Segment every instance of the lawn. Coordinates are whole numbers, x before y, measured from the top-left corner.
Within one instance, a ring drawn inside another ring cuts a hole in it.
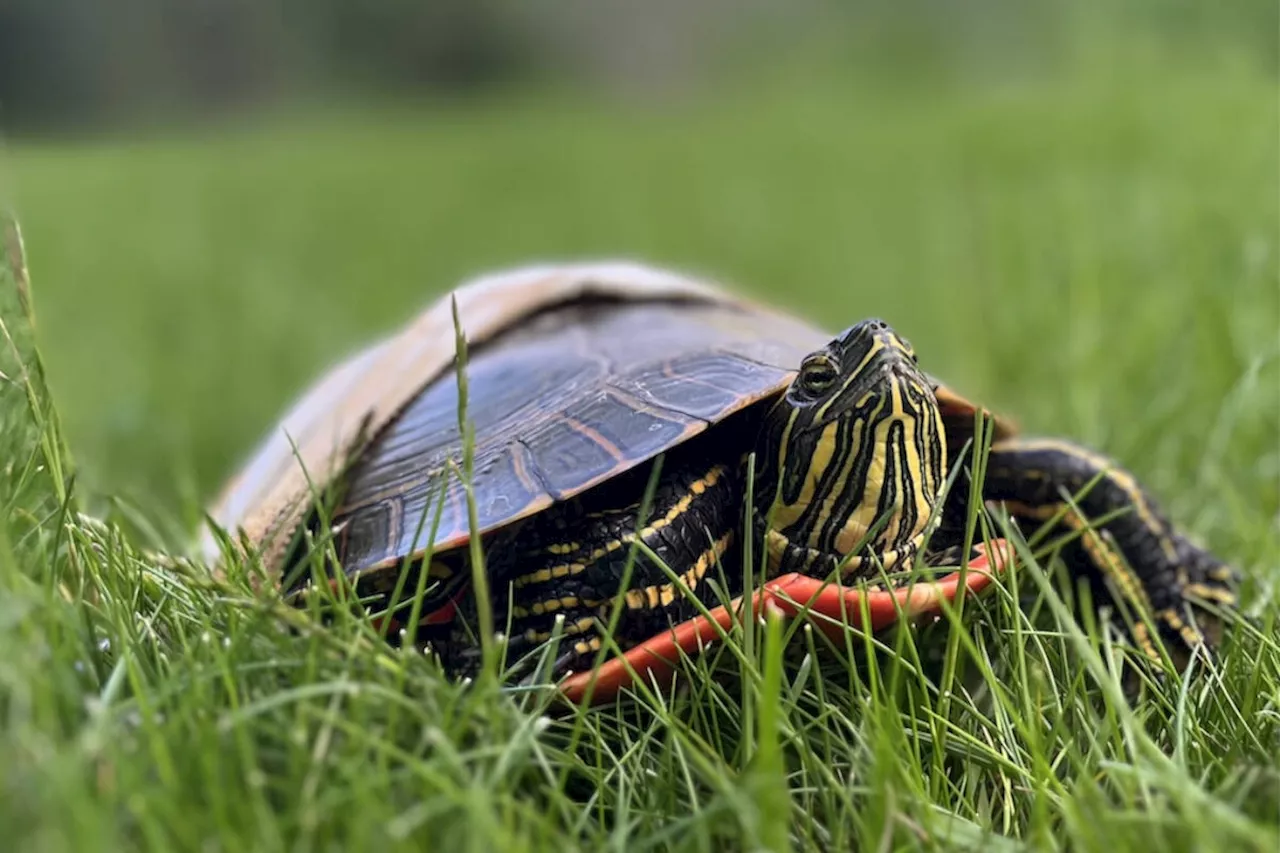
[[[570,850],[869,849],[1274,850],[1280,843],[1280,533],[1280,216],[1275,73],[1246,58],[1135,51],[1013,82],[898,89],[814,76],[677,104],[621,107],[561,95],[329,114],[219,132],[13,145],[3,166],[26,235],[47,391],[9,277],[0,300],[9,341],[0,341],[0,744],[0,828],[16,849],[373,849]],[[963,620],[823,650],[800,630],[780,670],[777,644],[741,635],[742,660],[723,653],[692,668],[692,690],[564,718],[549,714],[546,697],[450,685],[427,660],[378,648],[358,622],[283,632],[279,607],[138,554],[139,545],[182,551],[206,501],[297,392],[327,366],[471,274],[535,259],[626,256],[716,275],[837,330],[867,315],[884,316],[911,339],[926,368],[1016,418],[1028,431],[1072,435],[1126,461],[1176,520],[1244,572],[1247,615],[1212,668],[1123,689],[1114,667],[1123,653],[1071,618],[1031,565],[1009,586],[971,605]],[[67,507],[100,513],[124,509],[129,541],[64,521]]]

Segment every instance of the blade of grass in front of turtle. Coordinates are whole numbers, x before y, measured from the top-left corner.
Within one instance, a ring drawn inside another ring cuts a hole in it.
[[[475,445],[474,426],[468,418],[467,340],[459,317],[456,294],[450,297],[455,335],[455,358],[458,393],[457,420],[463,448],[462,481],[468,514],[469,552],[473,591],[476,601],[482,655],[481,678],[492,683],[497,677],[492,606],[480,535],[478,517],[473,485]]]
[[[965,528],[961,549],[960,588],[964,588],[979,518],[983,507],[982,490],[985,480],[985,470],[993,432],[992,425],[980,407],[974,413],[974,431],[972,443],[971,471]],[[965,596],[958,596],[954,611],[943,605],[952,621],[952,629],[948,634],[939,686],[938,708],[935,720],[940,721],[950,719],[951,697],[957,671]],[[933,735],[937,748],[932,752],[933,768],[932,779],[933,795],[940,796],[945,783],[945,762],[948,730],[946,726],[935,722]]]
[[[0,285],[13,288],[25,328],[16,334],[0,315],[0,332],[15,358],[32,417],[40,436],[41,454],[60,505],[71,506],[71,491],[65,463],[70,457],[59,417],[47,384],[45,366],[36,342],[36,318],[29,271],[21,229],[16,217],[6,212],[0,212]]]
[[[675,590],[679,594],[693,607],[699,618],[706,619],[717,635],[719,641],[729,641],[731,629],[721,627],[717,621],[713,619],[710,606],[696,595],[685,580],[668,565],[657,552],[643,542],[638,542],[636,546],[639,552],[651,562],[664,574]],[[740,647],[732,643],[728,643],[728,647],[743,665],[750,663],[745,644]],[[732,605],[732,600],[722,600],[721,604],[727,607]],[[749,606],[749,602],[743,601],[744,607]]]
[[[1107,476],[1106,470],[1100,470],[1074,493],[1061,489],[1062,506],[1030,536],[1026,537],[1027,546],[1034,549],[1051,536],[1065,518],[1072,517],[1080,523],[1068,525],[1070,532],[1054,537],[1042,551],[1052,554],[1071,542],[1089,537],[1098,551],[1114,557],[1120,564],[1097,567],[1108,584],[1119,574],[1126,577],[1138,592],[1136,599],[1125,592],[1126,583],[1116,582],[1109,603],[1118,613],[1116,620],[1124,625],[1130,638],[1148,662],[1162,664],[1166,674],[1175,674],[1177,669],[1155,623],[1154,609],[1142,582],[1126,561],[1123,552],[1106,544],[1103,526],[1123,514],[1133,511],[1131,507],[1121,507],[1099,516],[1089,516],[1079,504]],[[1085,618],[1093,619],[1097,614],[1097,607],[1089,607],[1084,612]],[[1139,624],[1144,626],[1146,643],[1137,639],[1143,634],[1136,629]],[[1070,581],[1079,582],[1080,578],[1071,576]]]
[[[634,571],[635,561],[645,548],[642,538],[637,535],[631,541],[621,580],[618,586],[619,594],[614,596],[608,624],[601,634],[601,647],[597,652],[591,668],[597,674],[607,654],[623,655],[623,651],[617,644],[614,636],[625,605],[625,592],[629,590]],[[655,457],[637,513],[635,530],[640,531],[648,522],[665,458],[663,453]],[[589,706],[596,686],[596,678],[593,674],[584,693],[583,706]]]
[[[764,617],[761,621],[765,632],[763,640],[763,679],[755,695],[757,709],[756,748],[746,781],[757,817],[755,842],[761,849],[781,853],[790,849],[789,834],[791,799],[782,750],[782,694],[783,644],[782,614],[774,607],[765,607]],[[744,710],[753,703],[744,703]]]
[[[409,600],[410,608],[408,626],[400,631],[403,649],[415,647],[429,570],[434,554],[434,548],[448,485],[447,473],[427,483],[422,510],[419,514],[412,541],[400,563],[395,583],[389,595],[377,630],[380,638],[385,640],[396,614],[401,609],[406,582],[414,566],[418,567],[413,594]],[[423,543],[423,533],[428,524],[430,518],[430,532],[425,547]],[[436,492],[435,483],[440,485],[433,515],[432,495]],[[419,546],[424,549],[419,553]]]
[[[756,453],[750,452],[747,459],[747,477],[744,491],[742,568],[743,578],[741,599],[746,612],[739,617],[743,619],[743,648],[749,650],[754,649],[754,620],[752,616],[750,602],[755,590],[755,566],[754,561],[755,523],[755,487]],[[752,687],[748,679],[742,678],[740,684],[740,698],[743,711],[743,731],[751,731],[752,704],[750,698]],[[764,578],[762,564],[760,579],[763,584]],[[765,552],[767,548],[761,547],[761,553]],[[747,739],[743,738],[745,748]]]
[[[898,601],[896,605],[898,620],[895,630],[878,633],[864,627],[843,631],[843,642],[838,645],[824,636],[819,639],[845,654],[845,659],[852,664],[849,668],[851,685],[856,679],[856,653],[854,642],[861,640],[869,693],[883,696],[886,702],[895,703],[913,687],[923,696],[936,692],[929,677],[927,663],[916,640],[918,636],[904,602]],[[935,579],[924,559],[930,538],[941,524],[941,511],[927,523],[923,544],[912,559],[890,571],[877,561],[878,574],[869,576],[865,582],[874,589],[874,579],[878,577],[885,590],[893,588],[893,574],[905,575],[902,589],[909,589],[919,582],[933,583]],[[869,625],[869,599],[861,598],[854,614],[845,601],[841,601],[841,618],[845,625]],[[894,747],[905,760],[908,754],[902,750],[912,750],[910,760],[923,767],[927,759],[920,752],[920,738],[905,738]],[[959,477],[959,466],[952,466],[943,484],[938,505],[942,507]],[[860,621],[850,620],[856,614]]]
[[[1167,675],[1175,675],[1179,670],[1170,656],[1169,648],[1161,639],[1154,608],[1147,594],[1147,589],[1129,565],[1120,549],[1109,546],[1103,539],[1110,539],[1102,530],[1102,525],[1131,510],[1127,506],[1098,517],[1090,517],[1079,504],[1092,488],[1106,478],[1106,471],[1100,471],[1074,494],[1062,490],[1062,510],[1037,530],[1037,537],[1027,539],[1028,546],[1033,546],[1033,539],[1044,539],[1052,529],[1050,525],[1070,515],[1081,521],[1069,535],[1053,540],[1053,548],[1057,549],[1076,539],[1095,538],[1101,552],[1115,557],[1118,565],[1100,566],[1105,584],[1113,586],[1108,602],[1117,614],[1111,619],[1123,624],[1140,656],[1149,663],[1160,665]],[[1111,573],[1126,575],[1138,591],[1134,598],[1125,592],[1125,585]],[[1089,616],[1097,615],[1097,607],[1089,607]],[[1072,583],[1079,583],[1079,576],[1071,576]]]
[[[635,562],[644,544],[637,535],[631,542],[621,581],[618,587],[619,593],[614,597],[609,621],[605,631],[601,632],[601,646],[593,663],[593,676],[589,681],[574,715],[574,723],[566,749],[566,754],[575,755],[587,726],[587,711],[591,706],[599,670],[606,654],[611,653],[621,655],[622,651],[613,639],[625,601],[624,591],[628,589],[633,575]],[[636,529],[641,529],[651,512],[665,456],[660,453],[654,460],[638,510]],[[572,765],[567,763],[561,768],[557,781],[557,790],[562,792],[566,790]],[[636,688],[642,692],[649,691],[649,685],[637,680]]]
[[[431,562],[434,556],[434,546],[438,533],[448,488],[447,477],[441,477],[439,481],[440,487],[430,531],[425,550],[418,562],[419,568],[415,581],[415,585],[410,611],[408,632],[405,638],[405,647],[415,648],[422,615],[422,609]],[[402,592],[403,571],[391,601],[391,610],[398,606],[398,597]],[[430,501],[425,501],[423,511],[423,520],[431,507]],[[422,523],[421,520],[415,538],[421,534]]]

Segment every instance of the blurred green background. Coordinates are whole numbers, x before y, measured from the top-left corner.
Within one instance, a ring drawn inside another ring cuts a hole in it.
[[[1280,336],[1276,7],[1271,1],[1074,3],[923,0],[894,4],[663,2],[236,2],[107,4],[13,0],[0,7],[0,116],[6,136],[0,193],[23,217],[40,315],[40,338],[86,487],[131,498],[152,514],[186,522],[317,373],[473,273],[545,259],[622,256],[713,274],[838,329],[868,315],[883,315],[910,337],[930,370],[1009,412],[1029,429],[1074,435],[1124,458],[1194,527],[1225,540],[1242,505],[1274,519],[1280,473],[1277,343]]]

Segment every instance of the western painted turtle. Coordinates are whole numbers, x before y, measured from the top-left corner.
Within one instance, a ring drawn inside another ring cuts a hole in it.
[[[1050,521],[1064,537],[1065,566],[1156,625],[1176,660],[1217,637],[1216,608],[1233,606],[1233,571],[1175,530],[1131,474],[1086,448],[1058,439],[1029,439],[921,370],[911,346],[884,321],[862,320],[837,335],[700,279],[640,265],[582,264],[515,269],[468,282],[398,332],[343,363],[304,396],[215,504],[205,552],[215,561],[230,540],[260,555],[274,582],[295,593],[312,579],[307,543],[330,539],[339,565],[369,609],[432,644],[450,670],[467,674],[478,661],[475,597],[469,583],[469,530],[479,531],[497,624],[507,631],[508,662],[533,653],[557,633],[553,671],[570,697],[580,697],[591,680],[595,698],[607,698],[637,674],[667,674],[678,647],[690,653],[730,622],[732,609],[718,596],[739,597],[876,628],[912,612],[936,612],[942,601],[985,585],[1008,557],[1008,549],[962,551],[976,424],[986,423],[991,437],[981,495],[1037,528]],[[462,455],[454,311],[467,340],[467,412],[474,427],[473,520],[458,473]],[[763,557],[763,584],[745,590],[741,555],[748,530]],[[942,580],[903,584],[901,573],[914,565],[954,567]],[[1131,622],[1133,638],[1148,655],[1159,653],[1143,622]],[[655,459],[663,459],[646,517],[638,515]],[[600,655],[614,603],[620,614],[610,638],[623,655]],[[753,460],[752,501],[746,501],[748,460]],[[331,512],[320,512],[319,491],[329,492]],[[943,499],[944,486],[958,465],[960,474]]]

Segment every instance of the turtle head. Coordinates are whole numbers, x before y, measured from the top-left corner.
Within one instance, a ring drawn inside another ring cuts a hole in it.
[[[947,464],[942,418],[928,378],[920,371],[912,347],[883,321],[871,319],[852,326],[826,346],[806,356],[790,386],[768,415],[763,448],[769,494],[757,495],[757,511],[768,525],[767,543],[772,571],[824,575],[851,553],[844,572],[853,575],[875,572],[876,560],[887,569],[909,562],[921,545],[927,523],[937,507]]]

